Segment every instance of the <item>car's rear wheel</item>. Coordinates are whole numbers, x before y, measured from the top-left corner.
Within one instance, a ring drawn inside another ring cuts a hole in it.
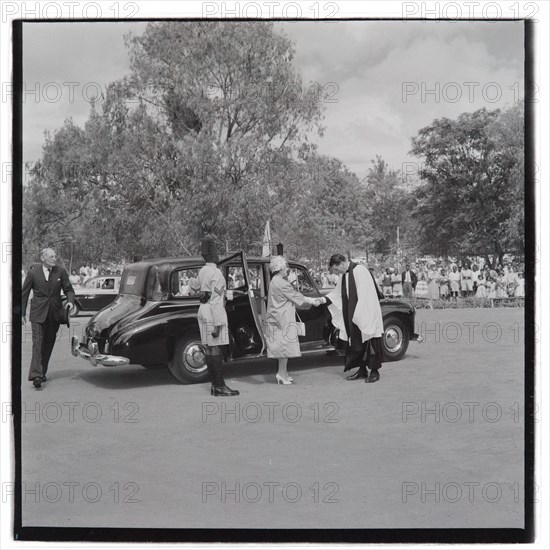
[[[387,362],[400,360],[405,354],[408,348],[410,340],[409,330],[403,319],[395,315],[391,315],[384,320],[384,333],[382,338],[383,348],[383,360]]]
[[[172,360],[168,364],[169,372],[180,382],[184,384],[198,383],[207,381],[209,377],[207,368],[205,351],[198,333],[193,332],[179,339],[176,343]]]

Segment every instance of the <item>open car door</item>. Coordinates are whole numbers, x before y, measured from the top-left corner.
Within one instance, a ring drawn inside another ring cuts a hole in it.
[[[259,288],[255,288],[250,279],[250,273],[244,252],[242,251],[220,261],[217,265],[220,268],[227,265],[235,266],[240,264],[243,274],[245,282],[245,286],[252,314],[257,331],[261,339],[262,346],[259,355],[263,355],[266,350],[266,341],[262,321],[266,315],[266,294],[265,285],[260,282]]]

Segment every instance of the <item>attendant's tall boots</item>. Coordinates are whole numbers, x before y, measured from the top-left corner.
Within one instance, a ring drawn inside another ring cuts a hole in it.
[[[226,386],[223,375],[223,361],[221,355],[206,356],[208,369],[211,374],[212,380],[211,395],[216,396],[238,396],[240,391],[231,389]]]

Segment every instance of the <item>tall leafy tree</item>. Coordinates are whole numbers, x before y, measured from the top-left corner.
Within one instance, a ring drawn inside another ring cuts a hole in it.
[[[179,154],[178,163],[179,168],[178,183],[186,198],[188,220],[197,233],[229,238],[231,242],[254,241],[260,237],[263,223],[269,213],[270,197],[278,193],[278,186],[267,177],[275,160],[279,164],[290,157],[298,144],[304,140],[307,132],[316,128],[321,132],[321,99],[317,89],[304,87],[300,76],[293,67],[294,48],[289,38],[275,32],[271,22],[196,22],[190,23],[167,22],[150,24],[143,35],[129,38],[132,67],[132,83],[136,94],[152,113],[167,124],[167,139],[172,140]]]
[[[27,238],[53,242],[61,231],[71,230],[83,255],[88,258],[122,256],[183,254],[195,251],[199,237],[208,233],[233,248],[259,242],[266,218],[283,203],[291,205],[300,188],[290,187],[285,175],[296,171],[298,148],[307,147],[306,132],[316,128],[321,132],[322,104],[318,90],[305,88],[292,64],[294,49],[289,39],[275,32],[272,23],[151,23],[142,36],[127,38],[133,67],[131,75],[111,84],[92,110],[83,130],[69,121],[45,141],[42,160],[25,192]],[[36,196],[42,185],[50,190],[47,197]]]
[[[395,253],[397,249],[397,232],[399,227],[401,241],[412,241],[413,237],[411,229],[410,210],[411,192],[403,183],[400,171],[391,169],[381,157],[377,156],[372,162],[364,182],[367,187],[362,198],[363,204],[362,208],[363,218],[368,220],[369,224],[363,228],[367,243],[376,253]]]
[[[523,104],[518,104],[507,111],[481,109],[472,113],[464,113],[455,120],[443,118],[422,129],[412,141],[411,153],[424,159],[420,184],[415,193],[417,202],[414,215],[418,222],[421,242],[427,252],[484,255],[490,264],[501,260],[505,252],[520,252],[523,247],[522,229],[523,225]]]

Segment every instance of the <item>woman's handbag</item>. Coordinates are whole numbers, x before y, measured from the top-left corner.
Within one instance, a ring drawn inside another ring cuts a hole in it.
[[[296,312],[296,316],[298,320],[296,321],[297,335],[300,336],[305,336],[306,334],[306,330],[305,323],[302,322],[298,312]]]

